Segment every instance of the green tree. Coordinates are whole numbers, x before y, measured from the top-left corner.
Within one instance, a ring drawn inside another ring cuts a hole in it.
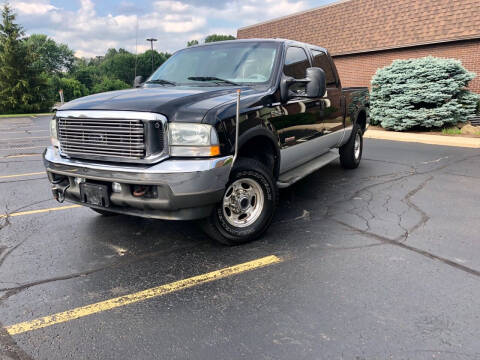
[[[63,90],[65,102],[90,94],[86,86],[79,81],[73,78],[64,77],[56,76],[56,75],[49,78],[48,82],[50,91],[49,95],[52,100],[56,102],[60,101],[59,90]]]
[[[371,103],[371,124],[379,124],[384,128],[399,131],[415,128],[437,128],[467,121],[474,115],[477,104],[478,95],[467,90],[468,83],[474,78],[475,74],[466,70],[458,60],[429,57],[405,60],[396,60],[392,64],[377,71],[372,80]]]
[[[95,83],[101,81],[101,76],[98,67],[91,64],[85,59],[76,58],[72,67],[72,69],[69,74],[74,78],[83,84],[87,87],[91,91]]]
[[[132,84],[135,76],[135,55],[123,49],[115,50],[117,49],[109,49],[103,60],[99,66],[100,73],[104,75],[118,79],[127,84]]]
[[[151,62],[151,58],[152,50],[147,51],[138,55],[137,64],[137,75],[142,75],[145,79],[149,77],[152,73],[151,69],[152,67]],[[171,55],[171,54],[164,52],[159,53],[154,50],[153,52],[154,64],[153,68],[155,70],[167,60]]]
[[[234,40],[236,39],[234,36],[230,35],[212,34],[210,35],[208,35],[205,39],[205,43],[217,42],[220,41],[230,40]]]
[[[46,77],[38,73],[32,65],[34,59],[23,39],[24,33],[23,28],[19,25],[15,23],[15,14],[11,9],[7,2],[2,9],[0,29],[0,112],[4,113],[21,112],[29,112],[42,111],[49,107],[47,91]]]
[[[197,40],[192,40],[187,42],[187,47],[194,46],[199,44],[199,41]]]
[[[104,77],[101,82],[98,83],[94,85],[92,90],[92,94],[97,93],[105,92],[109,91],[120,90],[130,88],[132,86],[118,79],[113,79],[108,77]]]
[[[29,48],[29,51],[33,54],[35,59],[33,65],[36,70],[41,72],[45,72],[48,74],[56,74],[63,72],[70,71],[74,61],[74,54],[72,50],[68,48],[68,46],[64,44],[58,44],[52,39],[43,34],[33,34],[26,39],[26,44]]]

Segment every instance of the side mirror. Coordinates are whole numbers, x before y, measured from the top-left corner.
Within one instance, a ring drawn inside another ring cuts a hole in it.
[[[307,98],[308,97],[316,98],[325,96],[326,88],[326,76],[324,70],[320,68],[316,67],[311,67],[306,69],[306,79],[310,81],[306,85]]]
[[[143,80],[143,76],[136,76],[134,80],[133,88],[134,86],[134,88],[138,88],[142,86]]]
[[[311,67],[306,69],[306,77],[303,79],[295,79],[295,78],[283,75],[280,84],[280,89],[281,99],[282,103],[287,102],[289,98],[296,97],[318,98],[324,96],[326,91],[326,77],[325,73],[322,68],[315,67]],[[296,83],[302,83],[306,84],[306,90],[305,94],[298,94],[293,92],[289,90],[289,87]]]

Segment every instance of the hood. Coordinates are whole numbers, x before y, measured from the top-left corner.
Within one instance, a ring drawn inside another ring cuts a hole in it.
[[[235,101],[236,91],[239,88],[234,86],[222,87],[180,87],[160,86],[158,87],[149,87],[116,91],[109,92],[92,95],[74,100],[63,105],[59,110],[116,110],[150,112],[159,113],[165,115],[169,121],[196,122],[201,122],[208,110],[225,103]],[[252,88],[242,88],[242,93],[249,93],[256,92]]]

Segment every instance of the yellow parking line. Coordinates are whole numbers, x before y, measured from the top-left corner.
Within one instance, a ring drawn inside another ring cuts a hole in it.
[[[14,150],[18,150],[31,149],[44,148],[47,146],[43,145],[45,146],[37,146],[16,148],[17,147],[9,148],[0,148],[1,151]]]
[[[36,153],[34,154],[24,154],[14,155],[10,155],[2,157],[3,158],[15,158],[26,157],[39,156],[43,154],[39,153]]]
[[[18,177],[31,176],[36,175],[45,174],[45,171],[40,172],[26,173],[20,174],[4,175],[0,176],[0,179],[11,178]]]
[[[36,319],[8,326],[5,328],[10,335],[14,335],[42,328],[69,321],[90,315],[152,298],[160,296],[224,278],[270,265],[281,262],[283,260],[275,255],[271,255],[262,258],[229,267],[160,286],[103,301]]]
[[[19,216],[36,214],[41,213],[56,211],[71,209],[81,207],[81,205],[67,205],[69,206],[64,206],[51,208],[34,210],[19,212],[12,213],[8,214],[4,214],[0,215],[0,218],[13,217]]]
[[[47,139],[50,137],[46,136],[37,136],[33,137],[26,137],[14,138],[10,138],[0,139],[0,141],[4,141],[17,140],[34,139]]]

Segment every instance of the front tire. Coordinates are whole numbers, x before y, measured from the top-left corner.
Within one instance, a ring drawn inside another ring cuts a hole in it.
[[[355,124],[352,130],[351,136],[347,143],[340,147],[339,154],[340,152],[340,162],[342,167],[346,169],[354,169],[358,167],[360,163],[362,157],[363,149],[363,132],[361,128],[358,124]]]
[[[236,245],[255,240],[265,232],[271,223],[274,213],[278,196],[276,185],[271,172],[263,164],[256,160],[248,158],[239,158],[231,171],[230,179],[221,202],[215,208],[210,216],[202,221],[202,228],[211,238],[225,245]]]

